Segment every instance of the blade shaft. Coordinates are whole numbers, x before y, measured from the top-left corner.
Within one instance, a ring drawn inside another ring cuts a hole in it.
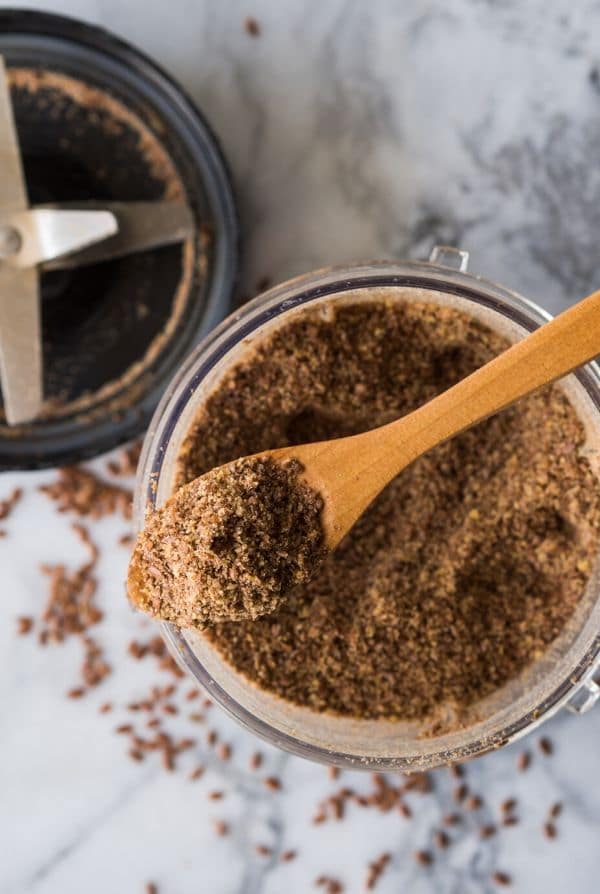
[[[28,202],[18,140],[14,118],[8,81],[4,59],[0,55],[0,208],[3,212],[10,211],[20,211],[27,208]]]
[[[36,268],[20,270],[0,263],[0,375],[6,420],[10,425],[30,421],[38,414],[42,404],[42,362],[38,275]]]

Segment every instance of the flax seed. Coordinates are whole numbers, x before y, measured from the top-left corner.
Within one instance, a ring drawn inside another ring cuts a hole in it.
[[[251,16],[247,16],[244,21],[244,29],[247,34],[253,37],[259,37],[261,33],[261,29],[259,23],[255,18]]]
[[[266,788],[272,791],[279,791],[282,786],[281,782],[279,778],[274,776],[264,778],[263,783]]]
[[[484,840],[488,839],[496,834],[497,830],[495,826],[491,824],[487,824],[480,828],[479,833],[480,838]]]
[[[17,618],[17,631],[18,635],[22,636],[27,634],[33,629],[34,622],[33,618],[28,616],[21,616]]]
[[[453,795],[453,799],[458,803],[462,803],[468,797],[469,791],[468,787],[464,782],[454,789]]]
[[[218,748],[217,752],[219,759],[225,762],[229,761],[231,757],[232,751],[231,745],[227,743],[222,743]]]
[[[434,837],[434,841],[437,847],[441,849],[447,848],[451,842],[451,840],[447,833],[441,830],[435,832]]]

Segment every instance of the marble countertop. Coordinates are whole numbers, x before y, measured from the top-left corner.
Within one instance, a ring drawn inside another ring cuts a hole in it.
[[[263,276],[276,280],[325,264],[377,257],[426,257],[435,242],[458,244],[471,252],[472,269],[513,288],[555,312],[600,284],[600,166],[599,2],[432,0],[404,4],[389,0],[307,0],[303,2],[175,0],[169,5],[151,0],[66,0],[38,5],[105,25],[150,52],[189,89],[218,133],[234,171],[246,248],[241,291],[249,295]],[[68,515],[58,516],[38,485],[55,477],[48,473],[1,475],[0,500],[17,484],[26,490],[0,541],[2,575],[0,705],[0,894],[134,894],[154,880],[161,894],[305,894],[321,873],[340,879],[350,894],[363,891],[368,864],[387,850],[392,857],[376,888],[383,894],[480,894],[498,889],[490,874],[499,869],[513,876],[512,890],[529,894],[593,894],[600,875],[600,708],[580,718],[561,713],[545,727],[555,746],[551,758],[539,751],[539,735],[469,765],[467,781],[472,791],[484,797],[486,806],[450,832],[454,842],[425,869],[412,858],[415,850],[432,847],[432,832],[452,806],[456,782],[446,770],[434,774],[432,794],[408,796],[414,818],[351,806],[343,822],[312,823],[319,800],[343,786],[369,790],[370,777],[346,772],[335,782],[324,769],[263,746],[214,708],[207,711],[208,726],[234,747],[231,760],[223,763],[205,741],[206,726],[198,726],[198,744],[180,757],[178,772],[166,773],[156,758],[137,763],[127,758],[127,742],[113,728],[132,719],[126,707],[159,679],[151,661],[135,662],[125,654],[130,639],[152,635],[148,625],[129,611],[122,594],[127,551],[117,542],[127,523],[111,517],[93,524],[93,537],[101,546],[97,599],[106,616],[96,629],[114,672],[81,701],[64,697],[78,679],[81,651],[78,641],[40,649],[33,636],[15,636],[17,615],[39,616],[48,590],[39,562],[63,562],[72,570],[85,557]],[[499,803],[517,797],[519,824],[483,841],[474,830],[498,817]],[[556,841],[541,834],[548,807],[563,802]],[[177,695],[174,729],[189,730],[182,718],[194,704]],[[259,773],[248,770],[249,756],[259,747],[266,759]],[[256,17],[262,33],[254,39],[242,27],[246,15]],[[281,778],[282,791],[270,792],[261,780],[271,774]],[[515,769],[523,748],[534,756],[526,773]],[[193,783],[188,772],[201,760],[208,770]],[[230,834],[215,836],[214,820],[226,820]],[[298,859],[282,863],[280,853],[297,849]],[[101,715],[97,708],[110,700],[113,712]],[[256,852],[257,844],[273,849],[269,857]]]

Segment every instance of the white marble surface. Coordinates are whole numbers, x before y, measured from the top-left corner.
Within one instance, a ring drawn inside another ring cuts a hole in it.
[[[457,242],[472,252],[473,268],[556,310],[600,283],[599,202],[600,89],[594,71],[600,63],[600,3],[506,0],[424,0],[420,2],[317,0],[311,2],[175,0],[65,0],[39,5],[102,23],[148,50],[188,87],[220,135],[237,182],[246,250],[243,290],[250,293],[260,276],[281,277],[327,263],[376,257],[424,257],[434,241]],[[128,717],[122,706],[109,715],[98,715],[99,704],[110,699],[118,706],[143,695],[157,674],[125,656],[125,646],[141,626],[122,599],[126,551],[115,543],[125,524],[109,519],[94,525],[94,537],[103,545],[98,599],[107,616],[97,629],[115,670],[105,683],[80,702],[65,699],[64,691],[76,682],[80,644],[39,649],[32,638],[15,637],[15,616],[40,613],[47,589],[37,563],[62,561],[74,567],[83,555],[67,516],[57,517],[36,486],[52,473],[1,476],[0,499],[18,482],[27,492],[7,524],[9,536],[0,542],[2,585],[0,637],[0,890],[1,894],[142,893],[146,880],[155,880],[162,894],[304,894],[320,872],[340,877],[349,893],[363,891],[367,863],[386,849],[394,856],[377,889],[382,894],[478,894],[495,889],[489,875],[496,866],[514,875],[513,890],[533,894],[593,894],[600,874],[600,708],[579,719],[561,714],[547,726],[557,748],[552,759],[541,757],[534,740],[477,761],[469,769],[469,784],[485,798],[491,815],[506,796],[519,797],[522,823],[483,843],[467,827],[452,833],[456,841],[428,870],[417,866],[411,852],[429,844],[432,827],[450,807],[453,782],[446,772],[437,773],[433,795],[414,797],[414,820],[352,808],[345,822],[311,826],[317,801],[339,784],[328,780],[324,769],[267,749],[266,771],[281,775],[284,791],[271,795],[246,765],[257,742],[213,708],[210,721],[235,748],[231,764],[221,764],[201,741],[176,774],[165,774],[153,760],[137,765],[125,758],[126,743],[111,730]],[[557,841],[548,842],[539,832],[548,806],[558,799],[565,803]],[[298,860],[284,864],[255,854],[255,843],[298,849]],[[536,754],[531,770],[517,775],[514,762],[523,746]],[[210,767],[205,777],[192,785],[185,775],[199,755]],[[261,37],[248,37],[241,22],[250,13],[262,24]],[[228,820],[232,835],[217,839],[211,827],[214,817]],[[345,772],[339,783],[367,787],[369,779]],[[206,798],[214,788],[227,792],[222,803]]]

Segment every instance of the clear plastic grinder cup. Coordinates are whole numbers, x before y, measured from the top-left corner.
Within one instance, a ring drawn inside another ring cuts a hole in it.
[[[579,713],[591,707],[600,695],[600,687],[594,678],[600,674],[600,590],[597,564],[571,620],[544,654],[522,674],[479,703],[474,719],[455,731],[424,735],[421,723],[381,720],[363,720],[321,713],[294,704],[252,684],[223,659],[202,634],[162,623],[162,632],[176,659],[235,720],[272,744],[303,757],[340,766],[367,769],[417,771],[464,760],[503,746],[532,730],[563,707]],[[319,303],[356,301],[373,291],[399,301],[421,300],[463,311],[514,343],[548,320],[548,314],[528,300],[504,287],[467,273],[468,254],[453,248],[437,247],[428,262],[382,262],[311,272],[275,287],[243,307],[212,332],[187,359],[164,394],[147,433],[139,467],[134,506],[135,527],[142,528],[145,512],[161,505],[173,490],[177,455],[195,415],[222,376],[238,359],[241,351],[303,308],[316,307]],[[600,369],[592,363],[561,382],[586,431],[585,451],[595,457],[600,439]]]

